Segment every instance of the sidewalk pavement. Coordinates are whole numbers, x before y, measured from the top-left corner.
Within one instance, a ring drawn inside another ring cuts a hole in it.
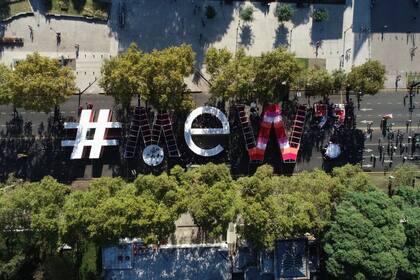
[[[127,48],[132,42],[136,42],[144,52],[184,43],[191,44],[197,55],[197,68],[204,73],[205,69],[203,65],[204,55],[208,47],[226,48],[233,52],[243,46],[249,54],[256,56],[280,46],[287,47],[299,57],[319,60],[330,71],[339,68],[344,53],[344,69],[349,70],[353,64],[364,63],[369,57],[369,43],[362,27],[369,25],[369,8],[365,1],[357,1],[347,0],[346,5],[310,5],[303,8],[295,8],[296,12],[291,22],[279,24],[273,12],[280,3],[272,3],[265,5],[259,2],[233,2],[230,6],[220,1],[201,0],[179,1],[155,0],[125,0],[126,10],[126,19],[124,28],[119,26],[119,0],[113,3],[108,24],[103,24],[77,19],[67,19],[45,18],[41,13],[34,17],[25,17],[17,19],[6,26],[5,36],[23,37],[25,43],[22,48],[4,49],[0,61],[10,66],[14,60],[24,58],[27,53],[35,51],[57,58],[62,56],[76,59],[77,85],[81,90],[96,78],[100,78],[100,69],[103,59],[113,56]],[[252,23],[245,23],[239,19],[239,12],[242,6],[252,6],[254,10]],[[313,22],[311,15],[314,9],[322,9],[328,10],[329,20],[319,23]],[[205,14],[206,5],[212,5],[217,13],[215,19],[206,19]],[[187,81],[193,91],[207,91],[206,87],[191,81]],[[99,88],[94,86],[90,89],[90,93],[101,92]],[[80,46],[80,55],[76,58],[75,44]],[[57,45],[56,32],[61,34],[61,43]],[[30,35],[30,26],[33,30],[33,41]]]

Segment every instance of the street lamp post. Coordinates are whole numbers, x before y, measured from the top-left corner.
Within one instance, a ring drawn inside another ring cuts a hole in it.
[[[290,30],[289,35],[290,33],[289,44],[289,52],[291,52],[292,42],[292,38],[293,30],[295,27],[294,25]]]
[[[342,56],[341,56],[343,60],[342,61],[340,69],[344,68],[344,63],[345,49],[345,45],[346,35],[347,31],[351,29],[354,26],[350,25],[347,29],[344,30],[343,35],[343,45]]]
[[[236,54],[238,47],[238,39],[239,35],[240,23],[241,23],[240,19],[239,19],[236,31],[236,36],[235,40],[236,38],[235,47],[235,54]]]
[[[388,184],[388,195],[391,196],[393,195],[393,182],[395,178],[395,177],[391,175],[388,179],[389,179]]]
[[[91,87],[98,79],[96,76],[93,82],[89,82],[89,84],[85,89],[81,91],[82,90],[79,90],[78,97],[78,109],[80,108],[81,104],[81,95]]]
[[[419,86],[420,86],[420,82],[414,82],[408,87],[409,89],[409,107],[410,119],[412,119],[413,109],[414,111],[415,107],[413,103],[413,99],[415,95],[414,89]]]

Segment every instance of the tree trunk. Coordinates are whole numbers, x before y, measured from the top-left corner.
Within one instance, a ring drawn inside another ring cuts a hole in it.
[[[13,104],[13,117],[15,120],[18,116],[18,112],[15,104]]]
[[[346,88],[346,103],[349,103],[350,101],[350,92],[348,88]]]
[[[60,110],[58,105],[55,105],[54,110],[54,117],[53,115],[54,119],[54,122],[58,122],[59,120]]]

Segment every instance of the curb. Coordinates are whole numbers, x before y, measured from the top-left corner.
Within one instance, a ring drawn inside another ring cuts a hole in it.
[[[102,23],[106,24],[108,21],[108,19],[104,19],[92,17],[88,17],[73,15],[56,14],[52,13],[46,13],[45,16],[46,17],[60,18],[67,19],[82,20],[86,21]],[[17,19],[24,17],[34,16],[36,14],[32,11],[30,12],[24,12],[16,14],[4,19],[0,20],[0,23],[2,23],[6,24]],[[32,10],[32,5],[31,8]]]
[[[94,22],[107,23],[108,21],[108,17],[107,19],[103,19],[94,17],[90,17],[74,15],[60,14],[51,13],[47,13],[46,12],[45,17],[62,18],[67,19],[82,20]]]
[[[7,23],[19,18],[23,17],[34,16],[34,12],[32,11],[30,12],[24,12],[13,15],[5,19],[0,20],[1,23]],[[32,10],[32,5],[31,8]]]

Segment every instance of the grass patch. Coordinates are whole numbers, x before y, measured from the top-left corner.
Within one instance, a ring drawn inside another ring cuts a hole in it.
[[[407,76],[407,80],[406,78],[407,84],[408,87],[411,83],[415,82],[419,82],[420,80],[420,72],[410,72],[406,74]]]
[[[16,2],[14,3],[4,4],[0,6],[0,19],[5,19],[14,15],[19,14],[17,13],[30,12],[31,10],[31,6],[30,8],[29,0],[24,0],[22,1]]]
[[[70,15],[79,16],[91,17],[105,20],[108,19],[108,14],[110,5],[105,3],[98,3],[93,0],[45,0],[46,5],[49,13]]]
[[[296,58],[299,65],[304,69],[308,69],[309,65],[309,59],[307,58]]]
[[[371,181],[376,187],[385,192],[388,193],[388,190],[389,176],[392,175],[392,172],[386,172],[386,173],[385,177],[383,172],[376,172],[374,173],[368,172],[365,173],[370,177]],[[418,177],[415,182],[415,187],[420,187],[420,180]]]
[[[391,174],[390,172],[387,172],[385,176],[384,175],[383,173],[372,173],[368,172],[365,174],[369,175],[370,178],[372,183],[378,188],[385,192],[388,192],[388,179]]]

